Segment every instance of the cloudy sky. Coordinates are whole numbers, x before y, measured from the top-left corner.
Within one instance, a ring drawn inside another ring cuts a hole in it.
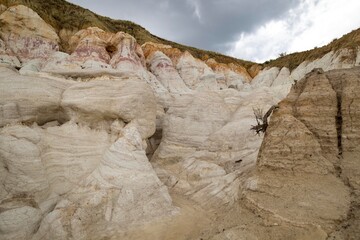
[[[160,37],[180,43],[203,49],[212,50],[243,59],[261,62],[277,57],[280,53],[301,51],[324,45],[336,38],[340,37],[344,34],[360,27],[360,0],[67,0],[73,3],[89,9],[99,14],[116,19],[130,20],[141,25],[154,34]]]

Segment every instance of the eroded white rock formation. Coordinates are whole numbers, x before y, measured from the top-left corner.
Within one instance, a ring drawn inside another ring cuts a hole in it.
[[[315,68],[326,70],[359,66],[359,56],[346,49],[329,53],[317,60],[303,63],[294,70],[274,68],[265,69],[256,74],[258,69],[248,70],[238,65],[218,63],[213,59],[203,61],[170,46],[152,43],[140,46],[133,37],[125,33],[109,33],[97,28],[88,28],[75,33],[63,30],[58,34],[69,39],[70,53],[60,52],[58,47],[60,39],[57,33],[32,10],[22,5],[1,9],[0,19],[4,24],[0,33],[0,239],[194,239],[203,237],[210,239],[289,239],[294,235],[301,239],[324,239],[335,230],[343,233],[333,225],[346,219],[351,202],[358,191],[357,164],[347,158],[341,166],[354,192],[339,178],[338,145],[339,129],[335,118],[338,114],[339,95],[344,103],[342,138],[347,155],[357,153],[358,127],[356,123],[357,89],[331,79],[343,76],[335,73],[306,81],[306,84],[297,82]],[[292,96],[282,102],[263,144],[263,137],[250,132],[250,126],[255,125],[254,108],[266,110],[280,101],[287,95],[293,84]]]
[[[175,209],[171,203],[171,199],[165,186],[159,180],[145,154],[145,139],[151,136],[155,130],[156,106],[154,95],[146,83],[135,78],[131,79],[94,80],[87,83],[79,83],[72,81],[60,82],[60,88],[53,79],[38,79],[19,75],[10,70],[5,70],[11,72],[13,79],[18,85],[8,84],[6,88],[10,97],[2,99],[4,121],[0,136],[0,152],[2,168],[1,189],[2,209],[6,210],[0,214],[0,224],[4,239],[22,238],[27,240],[40,225],[33,239],[50,238],[67,239],[71,237],[87,238],[93,223],[97,222],[105,228],[113,223],[120,227],[125,227],[158,218],[172,213]],[[22,92],[21,82],[34,85],[28,89],[40,84],[49,83],[47,90],[44,85],[38,91]],[[40,98],[42,93],[47,93],[43,101],[33,101]],[[7,84],[6,79],[1,78],[1,84]],[[24,122],[30,126],[20,125]],[[7,224],[13,227],[7,229]]]
[[[54,29],[49,25],[35,12],[29,8],[21,5],[10,7],[0,15],[0,19],[2,23],[0,34],[1,39],[2,39],[21,62],[26,62],[32,59],[39,58],[47,58],[51,53],[59,50],[59,38]]]

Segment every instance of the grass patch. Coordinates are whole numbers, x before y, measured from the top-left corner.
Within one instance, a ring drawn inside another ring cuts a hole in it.
[[[360,44],[360,28],[349,33],[344,35],[340,39],[335,39],[330,43],[322,47],[316,47],[311,50],[289,54],[281,57],[275,60],[271,60],[264,63],[264,67],[277,67],[281,68],[283,67],[287,67],[291,70],[295,69],[299,65],[306,60],[309,61],[321,58],[323,56],[331,51],[335,51],[346,48],[352,50],[356,58],[356,51]]]

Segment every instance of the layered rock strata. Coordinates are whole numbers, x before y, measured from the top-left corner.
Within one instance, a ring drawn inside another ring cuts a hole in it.
[[[321,67],[325,70],[359,65],[358,52],[345,49],[329,53],[320,59],[303,63],[293,71],[286,68],[260,69],[259,64],[247,69],[237,65],[218,63],[213,59],[200,60],[190,54],[167,45],[148,43],[140,46],[133,37],[123,32],[111,33],[92,27],[78,31],[62,30],[58,33],[29,8],[20,5],[8,8],[0,6],[0,18],[3,24],[0,33],[0,239],[247,239],[350,239],[359,235],[359,171],[358,154],[359,128],[357,121],[359,69],[324,72],[318,69],[309,74],[314,68]],[[248,130],[255,124],[254,110],[261,109],[265,111],[285,97],[292,86],[289,96],[279,104],[279,108],[272,116],[264,139]],[[69,53],[59,51],[60,39],[69,39]]]
[[[326,234],[338,236],[334,239],[346,239],[347,230],[339,226],[339,222],[347,223],[352,220],[358,226],[358,208],[357,184],[353,182],[354,176],[358,176],[357,157],[349,157],[358,154],[358,149],[355,145],[359,137],[357,127],[351,123],[358,113],[350,103],[358,102],[359,68],[344,70],[331,71],[324,73],[321,69],[316,69],[294,85],[287,98],[279,103],[279,108],[274,114],[261,147],[257,162],[257,168],[253,176],[247,180],[246,200],[250,207],[262,214],[269,213],[278,221],[306,227],[313,226],[321,227]],[[358,234],[353,229],[351,235]],[[353,166],[353,169],[349,170],[349,165]],[[316,239],[326,239],[326,236]]]
[[[1,73],[6,73],[7,77],[1,78],[2,90],[1,104],[2,108],[2,128],[0,133],[1,179],[1,195],[0,231],[3,239],[54,239],[87,238],[91,235],[94,224],[103,231],[113,226],[126,228],[132,224],[140,224],[167,215],[171,215],[174,208],[171,203],[171,199],[166,188],[159,180],[148,160],[145,151],[146,145],[145,140],[155,132],[156,104],[154,96],[145,81],[134,78],[96,80],[85,83],[70,81],[21,76],[13,70],[4,68]]]

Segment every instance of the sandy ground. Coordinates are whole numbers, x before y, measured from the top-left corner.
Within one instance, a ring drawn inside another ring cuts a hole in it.
[[[109,231],[106,236],[99,236],[95,233],[91,239],[116,240],[114,239],[129,240],[277,240],[281,239],[294,240],[316,240],[326,239],[326,235],[322,230],[315,227],[295,227],[285,223],[277,222],[277,220],[263,214],[259,214],[250,210],[244,206],[241,200],[230,209],[219,209],[215,212],[206,211],[192,201],[185,199],[181,196],[173,195],[174,205],[180,208],[178,215],[169,218],[165,218],[142,227],[135,226],[134,229],[129,229],[125,232],[113,231]]]
[[[260,212],[249,206],[245,199],[241,199],[230,208],[204,209],[194,202],[181,196],[172,193],[173,204],[179,209],[178,213],[173,216],[160,219],[144,226],[135,226],[131,229],[126,229],[126,231],[120,231],[115,228],[108,231],[93,229],[94,234],[88,239],[118,240],[116,239],[127,240],[280,240],[284,239],[289,240],[360,240],[360,181],[360,151],[349,153],[344,153],[342,161],[342,178],[352,190],[352,204],[347,219],[339,224],[335,232],[328,235],[318,226],[307,225],[299,226],[295,226],[277,219],[273,215],[266,212]],[[99,232],[103,233],[106,232],[106,236],[98,236]]]

